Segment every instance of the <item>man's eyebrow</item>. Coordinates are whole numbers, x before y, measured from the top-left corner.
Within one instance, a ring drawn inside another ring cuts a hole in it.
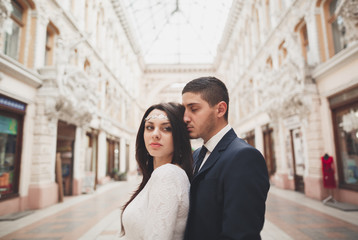
[[[199,103],[190,103],[186,105],[189,107],[194,106],[196,105],[199,105]]]

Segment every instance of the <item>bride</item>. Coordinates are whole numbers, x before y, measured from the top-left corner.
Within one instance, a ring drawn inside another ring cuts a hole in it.
[[[143,177],[142,181],[137,189],[123,208],[122,215],[122,224],[121,239],[132,240],[142,239],[149,240],[180,240],[184,238],[184,234],[189,208],[189,195],[190,181],[192,177],[192,155],[189,137],[185,124],[183,120],[184,108],[182,105],[175,103],[162,103],[150,107],[145,113],[138,131],[136,141],[136,159]]]

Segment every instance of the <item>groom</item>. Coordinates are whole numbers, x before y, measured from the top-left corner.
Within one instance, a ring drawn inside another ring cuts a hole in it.
[[[204,139],[204,145],[193,153],[194,161],[194,177],[191,184],[190,195],[190,207],[185,236],[186,240],[248,239],[261,239],[260,232],[263,228],[265,211],[265,203],[269,187],[269,182],[266,164],[264,159],[260,152],[238,137],[228,123],[228,116],[229,98],[227,89],[224,83],[215,77],[203,77],[188,82],[182,91],[182,102],[185,107],[184,121],[187,125],[187,129],[191,138],[200,138]]]

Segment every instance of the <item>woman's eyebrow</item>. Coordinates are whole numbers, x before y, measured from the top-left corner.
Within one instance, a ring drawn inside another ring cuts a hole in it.
[[[170,125],[171,123],[169,121],[167,122],[160,123],[160,125]],[[147,123],[145,124],[153,124],[151,125],[155,124],[149,120],[145,122]]]

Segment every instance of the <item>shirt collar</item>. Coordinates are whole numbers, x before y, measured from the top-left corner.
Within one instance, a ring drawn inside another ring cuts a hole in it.
[[[224,136],[231,128],[232,127],[228,124],[223,128],[215,135],[208,140],[204,145],[208,150],[211,153],[219,142]]]

